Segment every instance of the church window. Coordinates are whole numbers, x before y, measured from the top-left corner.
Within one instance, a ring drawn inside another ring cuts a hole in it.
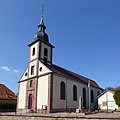
[[[44,62],[47,63],[48,59],[48,49],[46,48],[44,48]]]
[[[31,66],[31,75],[34,75],[34,66]]]
[[[40,67],[39,71],[40,69],[40,73],[42,71],[42,67]]]
[[[25,76],[27,76],[27,72],[26,71]]]
[[[46,48],[44,48],[44,56],[48,57],[48,49]]]
[[[86,90],[87,89],[83,88],[83,107],[86,108]]]
[[[33,57],[35,54],[35,48],[34,46],[32,53]]]
[[[94,103],[94,92],[95,91],[91,90],[91,103]]]
[[[44,57],[44,63],[47,63],[47,59],[48,58]]]
[[[77,101],[77,88],[75,84],[73,87],[73,101]]]
[[[65,84],[66,83],[62,82],[60,84],[60,99],[65,100]]]
[[[33,84],[33,80],[31,80],[30,82],[30,86],[31,88]]]

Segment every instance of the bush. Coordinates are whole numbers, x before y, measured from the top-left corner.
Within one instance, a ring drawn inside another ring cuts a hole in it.
[[[0,100],[0,109],[16,109],[16,100]]]
[[[115,92],[114,96],[113,96],[117,105],[120,106],[120,88],[119,88],[115,90]]]

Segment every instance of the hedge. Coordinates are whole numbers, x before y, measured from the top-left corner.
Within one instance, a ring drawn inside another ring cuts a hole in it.
[[[16,100],[0,100],[0,109],[16,109]]]

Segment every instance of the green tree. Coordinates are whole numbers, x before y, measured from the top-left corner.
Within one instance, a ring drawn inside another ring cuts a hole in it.
[[[114,96],[113,96],[117,105],[120,106],[120,88],[117,88],[115,91],[115,92]]]

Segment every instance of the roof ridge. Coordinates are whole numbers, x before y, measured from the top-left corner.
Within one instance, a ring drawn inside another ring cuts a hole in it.
[[[55,73],[58,74],[59,74],[72,79],[83,83],[86,84],[88,84],[89,79],[91,82],[91,86],[102,89],[95,81],[89,78],[83,76],[77,73],[71,71],[59,66],[52,63],[53,64],[48,64],[42,63],[44,64],[51,70]]]
[[[63,68],[57,65],[54,65],[61,68],[69,72],[77,75],[86,79],[90,79],[88,80],[95,82],[93,79],[85,77],[84,76],[79,74],[80,73],[76,73],[65,68]]]

